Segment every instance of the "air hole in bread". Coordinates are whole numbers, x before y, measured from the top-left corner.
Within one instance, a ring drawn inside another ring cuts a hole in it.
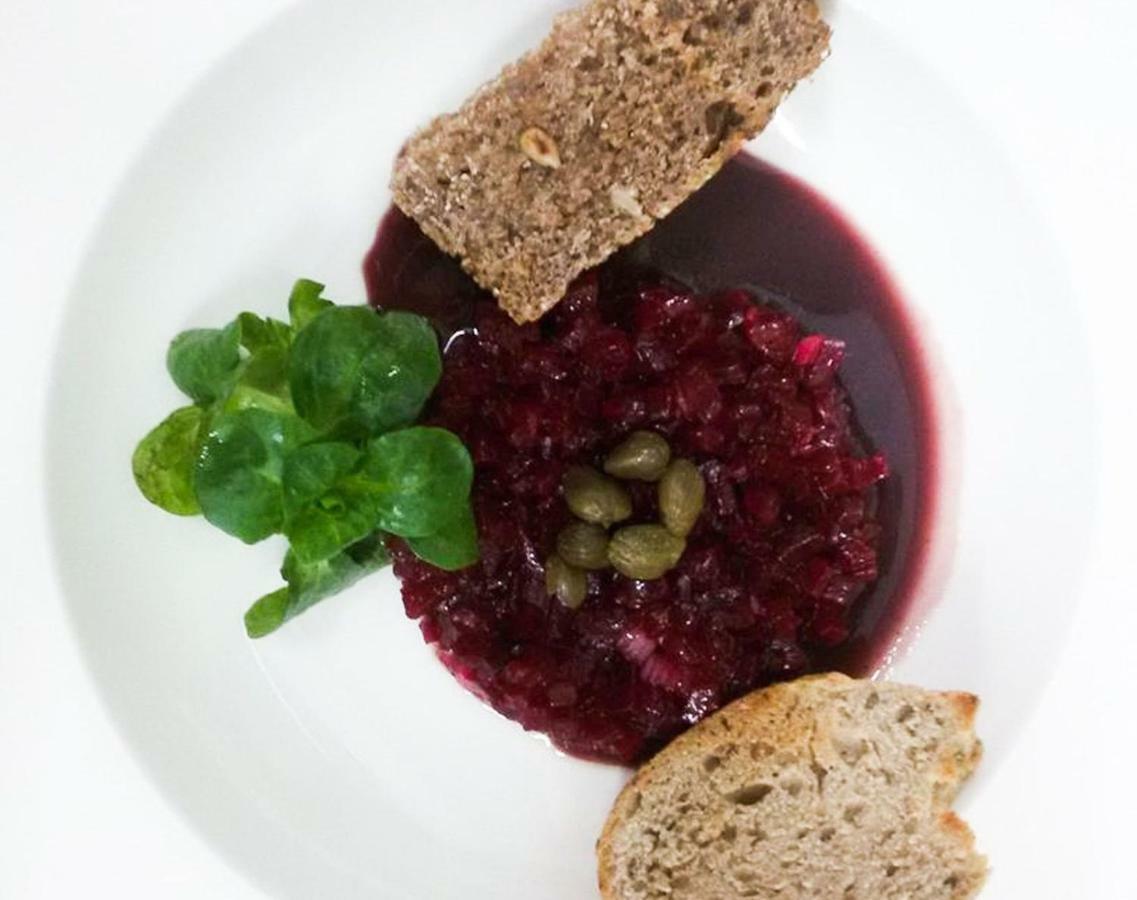
[[[747,25],[752,21],[754,13],[754,4],[748,3],[742,6],[738,11],[736,15],[736,23],[741,26]]]
[[[843,819],[848,823],[855,825],[859,824],[858,820],[864,811],[864,805],[859,803],[846,806],[843,812]]]
[[[890,878],[895,876],[898,871],[899,871],[899,867],[893,864],[888,864],[885,869],[885,876]]]
[[[839,738],[834,740],[834,746],[843,761],[850,767],[855,766],[865,755],[868,751],[868,743],[862,738]]]
[[[720,767],[722,763],[722,758],[712,755],[704,758],[703,765],[705,771],[709,773],[714,771]]]
[[[727,843],[731,843],[735,841],[737,837],[737,828],[731,824],[726,824],[723,828],[720,834],[720,838]]]
[[[905,704],[900,707],[895,720],[899,723],[903,723],[907,721],[915,714],[915,710],[913,706],[909,704]]]
[[[755,805],[765,799],[774,789],[772,785],[763,783],[745,786],[726,795],[726,799],[733,803],[746,806]]]
[[[769,77],[774,75],[776,70],[775,66],[769,64],[762,67],[759,74],[763,77]]]
[[[772,755],[775,751],[775,747],[768,743],[760,741],[750,744],[750,757],[755,760],[760,760]]]
[[[705,112],[705,127],[708,138],[708,142],[704,152],[704,157],[708,158],[714,155],[731,134],[741,125],[744,120],[732,103],[722,99],[708,106]]]
[[[880,700],[879,694],[875,691],[870,693],[865,702],[864,707],[867,710],[871,710],[879,704]]]
[[[797,797],[801,792],[804,787],[804,783],[799,780],[795,779],[787,782],[782,786],[791,797]]]
[[[773,92],[773,84],[768,81],[763,81],[758,87],[755,92],[755,96],[758,98],[764,98],[770,96]]]
[[[836,829],[832,827],[825,827],[819,834],[819,840],[824,843],[831,841],[836,834]]]

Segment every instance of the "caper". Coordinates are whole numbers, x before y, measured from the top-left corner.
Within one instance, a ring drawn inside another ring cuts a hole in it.
[[[608,564],[607,554],[608,536],[604,528],[598,525],[575,520],[563,529],[557,539],[557,552],[564,561],[581,569],[594,570],[606,568]]]
[[[608,455],[604,464],[604,471],[613,476],[623,479],[631,479],[649,482],[657,481],[663,474],[670,460],[671,450],[666,440],[658,434],[648,431],[635,431]]]
[[[609,560],[615,569],[627,577],[640,580],[658,579],[675,566],[682,556],[686,546],[685,538],[676,536],[660,525],[634,525],[618,530],[609,543],[608,554]]]
[[[549,596],[555,596],[562,604],[571,609],[575,609],[581,606],[587,595],[588,586],[586,572],[568,564],[559,556],[554,554],[546,562],[546,591]]]
[[[606,527],[629,517],[632,513],[632,501],[626,489],[615,481],[586,466],[573,466],[566,473],[564,480],[565,499],[570,509],[579,519]]]
[[[680,537],[686,537],[694,526],[703,509],[705,500],[705,482],[697,467],[690,460],[678,459],[670,463],[659,484],[659,508],[662,522],[671,533]]]

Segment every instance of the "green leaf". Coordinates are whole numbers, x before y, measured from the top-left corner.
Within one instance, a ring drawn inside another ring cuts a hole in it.
[[[362,453],[350,444],[337,442],[311,444],[299,448],[289,455],[285,462],[283,482],[286,516],[294,515],[326,495],[340,480],[354,469],[362,457]]]
[[[141,441],[131,462],[141,493],[163,508],[183,516],[200,512],[216,527],[250,544],[282,531],[291,542],[282,570],[287,585],[256,600],[244,618],[249,636],[259,637],[389,562],[383,540],[387,533],[403,536],[422,559],[447,570],[465,568],[478,558],[478,535],[469,500],[473,468],[468,452],[454,435],[441,429],[413,427],[440,378],[442,367],[438,338],[427,320],[401,311],[378,313],[366,307],[338,307],[323,297],[323,285],[302,279],[295,284],[289,302],[289,323],[244,311],[226,328],[187,330],[172,341],[166,359],[172,379],[197,404],[177,411]]]
[[[238,412],[223,414],[214,421],[197,460],[194,473],[194,488],[206,519],[222,530],[248,543],[255,543],[281,530],[283,523],[283,494],[281,482],[285,456],[311,435],[298,419],[258,409],[246,409]]]
[[[309,324],[318,314],[335,305],[330,301],[322,298],[322,293],[325,289],[325,285],[306,279],[300,279],[294,285],[288,304],[291,325],[294,332],[299,332]]]
[[[285,508],[285,533],[298,560],[306,565],[327,559],[376,530],[376,523],[379,517],[379,499],[377,485],[365,478],[351,474],[363,454],[350,445],[341,443],[312,444],[295,451],[286,461],[284,473]]]
[[[289,325],[271,318],[262,318],[249,312],[239,314],[237,321],[240,331],[240,342],[249,354],[248,359],[243,362],[236,376],[234,385],[225,405],[225,411],[232,412],[250,408],[259,408],[281,413],[293,413],[288,382],[289,359],[292,331]]]
[[[310,565],[303,564],[291,552],[286,556],[282,573],[292,592],[291,606],[293,615],[299,614],[321,600],[346,590],[367,575],[379,570],[388,564],[390,559],[381,535],[372,534],[331,559]]]
[[[241,360],[239,345],[240,329],[235,321],[223,329],[198,329],[182,332],[172,341],[167,354],[167,369],[178,388],[198,404],[209,404],[225,397],[234,383]]]
[[[319,314],[296,338],[290,363],[291,394],[298,413],[321,432],[360,439],[414,423],[441,376],[441,360],[437,337],[428,321],[416,315],[400,312],[377,313],[367,307],[334,307]]]
[[[240,345],[254,355],[267,349],[273,348],[287,350],[292,342],[292,330],[290,325],[271,318],[263,318],[251,312],[242,312],[237,319],[240,336]]]
[[[468,505],[463,512],[436,534],[425,537],[407,538],[407,543],[413,552],[421,559],[439,568],[449,571],[456,571],[474,564],[479,558],[478,538],[476,524],[471,510]]]
[[[425,427],[414,427],[386,434],[369,442],[361,474],[377,485],[380,517],[378,527],[404,537],[427,537],[435,534],[468,509],[473,467],[468,451],[454,434],[444,429]]]
[[[294,415],[288,382],[289,352],[287,347],[267,345],[261,348],[244,363],[225,405],[225,411],[232,412],[252,408],[259,408],[282,414]]]
[[[287,620],[290,595],[290,591],[287,586],[259,598],[246,613],[244,618],[247,635],[254,639],[259,638],[271,633],[281,626]]]
[[[206,415],[200,407],[193,406],[178,409],[151,431],[138,445],[133,455],[132,466],[135,481],[140,491],[150,502],[175,515],[190,516],[199,514],[201,510],[193,489],[193,473],[202,438],[202,430]]]
[[[261,597],[245,615],[246,630],[250,638],[258,638],[274,631],[287,621],[325,599],[347,589],[363,578],[388,564],[389,557],[380,535],[371,535],[334,557],[313,565],[302,564],[291,551],[286,556],[281,573],[288,583],[288,587]]]

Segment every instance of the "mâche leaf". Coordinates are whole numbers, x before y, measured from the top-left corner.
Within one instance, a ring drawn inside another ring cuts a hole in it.
[[[292,615],[298,614],[321,600],[347,589],[364,577],[388,565],[390,558],[382,537],[377,534],[373,534],[353,545],[337,556],[313,565],[304,565],[292,554],[287,555],[282,570],[282,575],[289,584],[292,595]]]
[[[291,416],[295,415],[291,401],[288,378],[289,351],[287,347],[265,345],[252,354],[241,366],[230,393],[224,404],[225,411],[232,412],[249,408],[260,408]]]
[[[257,600],[247,611],[244,618],[247,636],[254,639],[262,637],[275,631],[287,620],[290,600],[290,589],[286,586],[268,594]]]
[[[205,518],[220,529],[248,543],[255,543],[280,531],[283,524],[283,499],[282,476],[285,456],[311,434],[296,418],[264,410],[251,408],[219,416],[212,424],[195,466],[194,488]]]
[[[246,630],[250,638],[262,637],[274,631],[287,621],[325,599],[347,589],[366,576],[389,564],[389,557],[380,535],[371,535],[330,559],[311,565],[300,563],[292,552],[287,555],[281,573],[287,582],[288,586],[262,597],[245,614]]]
[[[196,329],[183,332],[172,341],[167,353],[167,369],[173,381],[183,393],[199,404],[209,404],[226,396],[233,384],[240,364],[240,328],[235,322],[222,329]]]
[[[467,504],[454,520],[448,523],[437,533],[424,537],[417,537],[406,538],[407,544],[419,558],[439,568],[449,571],[456,571],[472,565],[479,559],[477,530],[472,511]]]
[[[383,435],[368,443],[362,473],[377,486],[379,494],[379,527],[394,534],[406,537],[426,537],[438,534],[441,529],[468,508],[474,466],[466,448],[454,434],[444,429],[427,427],[412,427]]]
[[[263,318],[251,312],[243,312],[236,318],[239,329],[239,343],[252,355],[270,348],[289,349],[293,335],[291,325],[269,317]]]
[[[231,412],[249,408],[259,408],[294,416],[289,390],[288,377],[290,350],[293,333],[290,325],[271,318],[263,318],[252,313],[240,313],[236,321],[239,328],[240,344],[247,354],[234,377],[232,388],[224,403],[224,411]]]
[[[245,311],[225,328],[184,331],[170,344],[166,365],[174,381],[196,404],[174,412],[139,443],[132,459],[133,476],[145,498],[178,516],[202,513],[211,524],[251,545],[279,532],[290,542],[282,572],[288,586],[261,597],[245,614],[246,629],[251,638],[269,634],[290,618],[389,562],[383,539],[389,534],[402,536],[420,558],[450,571],[476,562],[479,541],[469,499],[473,470],[469,453],[454,434],[438,428],[413,427],[441,376],[442,364],[437,335],[427,319],[405,312],[377,312],[367,307],[339,307],[322,297],[323,286],[313,281],[298,280],[289,299],[289,323]]]
[[[425,319],[405,312],[377,313],[366,307],[331,307],[318,315],[297,335],[290,361],[290,388],[297,412],[319,431],[359,439],[414,423],[441,376],[441,360],[437,336]]]
[[[325,560],[376,530],[379,511],[377,485],[353,472],[363,453],[347,443],[325,443],[302,447],[288,457],[284,470],[285,514],[284,533],[289,539],[293,553],[301,563],[310,564]]]
[[[437,333],[425,318],[407,312],[391,311],[379,315],[378,340],[364,361],[365,379],[360,401],[365,418],[371,418],[378,423],[378,429],[371,427],[371,434],[412,424],[416,421],[441,378],[442,362]]]
[[[334,306],[333,302],[322,298],[322,293],[325,289],[325,285],[306,279],[300,279],[295,284],[291,293],[288,306],[291,325],[294,332],[298,332],[302,329],[323,310]]]
[[[191,406],[177,410],[151,431],[138,445],[132,458],[132,469],[136,483],[146,499],[168,512],[182,516],[198,515],[201,509],[193,489],[193,471],[203,436],[201,432],[206,416],[201,407]]]
[[[286,516],[293,516],[326,495],[341,479],[353,470],[362,458],[362,452],[352,444],[341,442],[324,442],[310,444],[299,448],[289,455],[285,462],[283,477],[284,500]]]

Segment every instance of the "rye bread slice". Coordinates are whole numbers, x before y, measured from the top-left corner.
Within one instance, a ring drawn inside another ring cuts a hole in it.
[[[445,251],[459,258],[468,272],[519,322],[536,320],[562,297],[572,279],[644,233],[717,172],[738,149],[766,125],[786,93],[822,61],[830,34],[811,0],[594,0],[559,17],[546,41],[472,96],[458,112],[437,119],[407,142],[395,164],[392,186],[395,202]]]
[[[976,853],[970,829],[949,809],[958,789],[977,763],[982,749],[973,731],[976,697],[824,675],[767,688],[736,701],[673,742],[641,769],[617,800],[598,844],[600,888],[604,900],[730,900],[747,897],[805,900],[942,900],[975,896],[985,879],[986,861]]]

